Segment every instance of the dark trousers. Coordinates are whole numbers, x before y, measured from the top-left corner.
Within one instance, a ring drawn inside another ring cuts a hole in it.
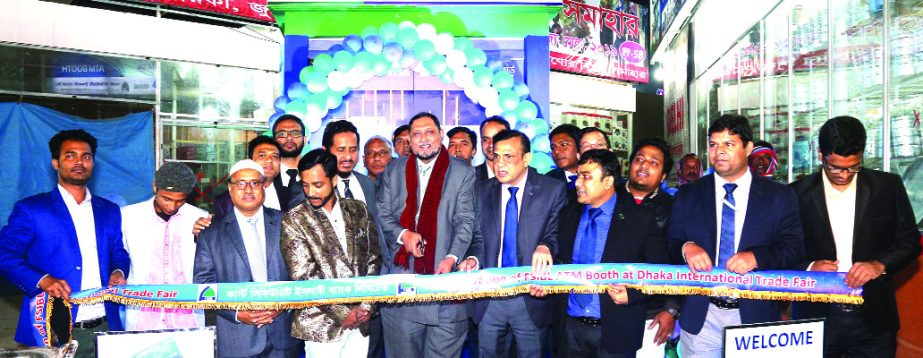
[[[532,321],[525,304],[524,297],[520,295],[507,298],[499,298],[490,300],[482,321],[477,325],[479,349],[479,357],[484,358],[506,357],[515,356],[522,358],[529,357],[542,357],[545,344],[548,327],[536,327]],[[515,355],[511,354],[513,345],[515,348]]]
[[[825,323],[825,357],[894,357],[896,353],[896,332],[877,332],[869,330],[861,306],[855,306],[836,304],[832,304],[830,312]]]
[[[108,325],[105,319],[104,319],[101,324],[95,327],[86,329],[74,327],[72,332],[73,336],[72,339],[78,341],[78,347],[75,356],[76,358],[93,357],[97,357],[96,348],[95,333],[108,331]]]
[[[591,358],[634,358],[637,352],[610,352],[605,349],[602,344],[602,331],[601,326],[594,326],[588,325],[575,318],[568,316],[565,322],[564,332],[565,336],[565,357],[572,358],[578,358],[582,357]]]
[[[380,358],[384,357],[384,347],[381,318],[380,314],[377,314],[369,320],[370,333],[369,334],[369,346],[367,358]]]

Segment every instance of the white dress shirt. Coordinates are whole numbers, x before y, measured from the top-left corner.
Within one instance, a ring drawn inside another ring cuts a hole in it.
[[[505,219],[507,203],[511,197],[509,189],[511,187],[515,187],[519,188],[516,194],[517,210],[517,222],[519,219],[522,207],[522,199],[528,175],[528,169],[522,179],[514,185],[505,184],[501,184],[500,216],[500,231],[501,235],[500,240],[500,248],[497,259],[498,267],[502,267],[503,241],[503,235],[505,228]]]
[[[279,174],[281,181],[282,185],[285,186],[287,185],[291,177],[287,174],[287,170],[292,169],[298,169],[296,168],[292,168],[287,166],[283,163],[280,163],[280,174]],[[300,181],[300,178],[296,177],[296,181]]]
[[[732,193],[735,203],[734,209],[735,213],[734,238],[734,247],[736,253],[739,246],[743,227],[746,216],[749,198],[749,195],[753,177],[748,169],[744,175],[733,182],[737,187]],[[720,257],[720,244],[722,211],[724,206],[724,198],[726,191],[723,186],[727,181],[716,173],[714,176],[715,180],[715,195],[717,224],[716,249],[716,258]]]
[[[81,266],[77,268],[81,273],[81,286],[72,289],[86,290],[102,287],[101,276],[98,258],[98,252],[94,216],[91,200],[92,196],[87,187],[85,200],[78,204],[73,196],[59,184],[58,189],[68,210],[74,225],[82,261]],[[75,321],[79,322],[104,317],[106,313],[103,303],[88,305],[79,305]]]
[[[332,209],[329,213],[324,207],[322,210],[331,224],[339,242],[344,252],[348,252],[347,248],[346,227],[345,222],[339,200],[336,200]]]
[[[495,177],[495,175],[492,169],[492,168],[491,164],[487,161],[485,159],[485,167],[487,170],[487,179],[490,179]]]
[[[565,178],[565,180],[568,184],[576,180],[577,173],[564,170]],[[573,180],[572,178],[573,176]]]
[[[853,180],[845,190],[841,191],[833,187],[829,181],[826,172],[822,170],[822,179],[824,186],[825,199],[836,250],[839,272],[848,272],[853,265],[852,258],[855,217],[856,203],[856,199],[858,175],[854,176]]]
[[[261,206],[258,211],[252,218],[255,218],[256,233],[257,237],[254,237],[254,232],[247,220],[251,218],[244,216],[235,206],[234,211],[242,237],[245,248],[247,252],[248,260],[251,269],[251,273],[255,282],[263,282],[267,281],[268,277],[257,277],[263,275],[267,275],[267,269],[265,227],[263,220],[263,209]]]
[[[365,203],[367,202],[364,193],[358,180],[354,172],[349,174],[351,175],[347,178],[349,187],[354,199],[359,200]],[[337,186],[337,190],[340,197],[345,197],[345,193],[346,185],[344,185],[344,179],[340,177],[340,180]],[[434,163],[435,161],[430,162]]]
[[[181,206],[175,215],[170,217],[170,221],[164,221],[156,212],[154,206],[154,198],[121,208],[123,244],[131,259],[130,270],[131,274],[127,279],[127,284],[159,284],[163,283],[178,284],[192,284],[194,262],[196,247],[192,230],[197,218],[209,216],[207,212],[188,203]],[[170,272],[151,272],[156,270],[155,255],[150,254],[155,251],[164,251],[165,241],[173,237],[179,237],[181,257],[162,257],[163,259],[178,260],[178,264],[181,268],[186,282],[170,282],[172,277],[167,277],[161,282],[148,282],[152,274],[170,275]],[[135,330],[142,307],[127,305],[126,310],[126,330]],[[202,310],[194,310],[197,323],[197,327],[204,327],[204,315]]]
[[[276,209],[277,210],[281,210],[281,206],[279,201],[279,197],[274,186],[274,182],[270,181],[270,185],[264,188],[264,202],[263,206],[270,208]]]

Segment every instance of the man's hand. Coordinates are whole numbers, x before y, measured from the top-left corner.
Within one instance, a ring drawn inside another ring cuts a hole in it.
[[[743,252],[739,252],[729,258],[726,264],[727,270],[742,275],[746,274],[756,268],[757,264],[754,254],[750,251],[745,251]]]
[[[419,258],[423,256],[423,247],[424,243],[422,239],[422,236],[418,233],[407,230],[403,233],[402,241],[405,249],[412,254],[415,258]]]
[[[356,329],[362,324],[366,323],[370,319],[371,315],[369,311],[360,307],[356,306],[351,309],[347,316],[344,320],[342,324],[344,328],[349,329]]]
[[[615,285],[610,283],[607,292],[615,304],[624,305],[628,303],[627,287],[623,284]]]
[[[237,320],[242,323],[256,326],[259,328],[267,324],[272,323],[273,319],[277,316],[279,311],[255,310],[249,311],[237,311]]]
[[[543,286],[532,284],[529,288],[530,292],[529,292],[531,296],[538,298],[542,298],[546,296],[547,294],[544,290]]]
[[[652,323],[648,326],[648,330],[652,329],[657,325],[657,332],[655,333],[654,342],[657,345],[661,345],[666,342],[674,331],[675,323],[674,317],[668,311],[661,311],[653,318]]]
[[[869,281],[880,277],[885,270],[885,266],[879,261],[872,261],[868,262],[855,262],[848,272],[845,281],[848,287],[853,288],[858,288],[864,286]]]
[[[38,285],[41,290],[47,293],[52,297],[58,298],[69,299],[69,294],[71,293],[71,289],[66,280],[58,279],[50,275],[47,275],[39,281]]]
[[[533,253],[532,260],[532,269],[533,273],[537,273],[549,271],[553,263],[553,259],[550,250],[547,246],[543,245],[538,245],[535,249]]]
[[[478,265],[477,260],[474,259],[469,257],[461,262],[458,266],[458,270],[461,272],[469,272],[478,269]]]
[[[441,261],[438,265],[434,274],[439,274],[450,273],[455,265],[455,259],[451,257],[447,257]]]
[[[692,272],[707,272],[712,270],[712,263],[711,259],[706,251],[695,243],[690,242],[683,245],[682,250],[683,256]]]
[[[108,287],[127,284],[127,282],[121,270],[115,270],[110,276]]]
[[[838,271],[838,260],[818,260],[813,263],[809,269],[809,271],[826,272],[834,272]]]
[[[197,220],[194,225],[192,232],[194,236],[197,236],[201,231],[210,226],[213,215],[209,215],[206,217],[202,217]]]

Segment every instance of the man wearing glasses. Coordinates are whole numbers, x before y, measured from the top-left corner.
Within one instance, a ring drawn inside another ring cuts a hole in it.
[[[305,127],[301,119],[293,115],[286,114],[278,118],[272,126],[272,132],[275,139],[281,147],[281,167],[279,175],[282,187],[277,189],[280,201],[283,211],[295,206],[305,199],[300,183],[297,167],[298,162],[305,144]]]
[[[196,248],[193,281],[197,284],[207,284],[225,282],[260,282],[289,280],[290,276],[280,250],[282,212],[264,206],[264,183],[266,179],[263,168],[253,160],[245,159],[231,166],[228,184],[233,210],[200,233]],[[218,310],[216,325],[219,357],[296,357],[300,352],[295,346],[296,342],[291,336],[291,323],[289,312],[285,310]]]
[[[864,305],[813,303],[793,303],[794,318],[826,318],[825,345],[825,356],[844,356],[894,357],[896,348],[896,333],[899,328],[895,289],[890,277],[911,264],[920,253],[919,235],[910,202],[900,176],[862,167],[862,157],[866,143],[866,130],[858,119],[846,116],[829,119],[821,128],[819,134],[819,158],[822,163],[820,171],[790,184],[798,194],[806,251],[806,260],[800,265],[801,269],[812,271],[845,272],[848,287],[863,289]]]

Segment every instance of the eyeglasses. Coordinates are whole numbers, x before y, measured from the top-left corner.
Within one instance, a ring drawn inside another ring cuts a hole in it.
[[[243,190],[249,186],[253,189],[259,188],[264,184],[265,180],[257,180],[243,181],[245,180],[234,181],[228,180],[228,183],[235,186],[238,190]]]
[[[290,131],[279,131],[274,133],[274,137],[278,139],[283,139],[289,137],[291,137],[295,139],[302,138],[304,134],[304,132],[296,130],[292,130]]]
[[[861,171],[862,167],[861,164],[851,167],[847,168],[837,167],[830,164],[824,161],[824,166],[831,174],[838,175],[844,173],[842,172],[847,172],[851,174],[855,174]]]
[[[366,157],[373,158],[383,158],[390,157],[391,155],[390,151],[382,151],[378,152],[370,151],[365,154]]]

